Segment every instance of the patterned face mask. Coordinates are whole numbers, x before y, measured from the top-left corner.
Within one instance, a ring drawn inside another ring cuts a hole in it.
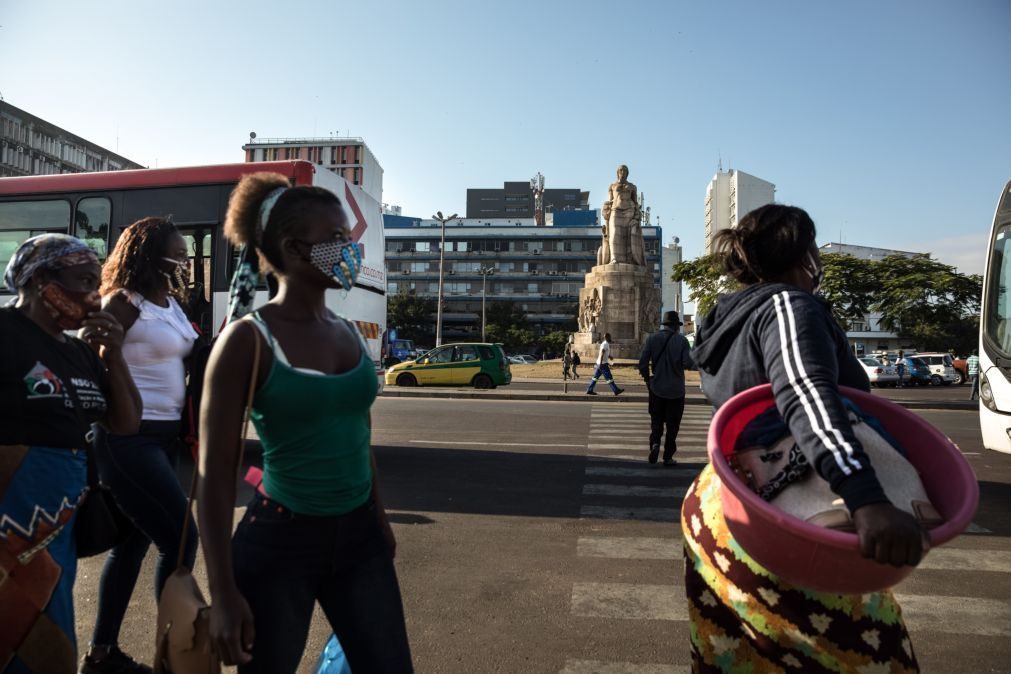
[[[101,297],[97,290],[72,290],[55,281],[51,281],[39,289],[39,294],[43,304],[60,328],[64,330],[77,330],[81,328],[83,322],[91,312],[99,311],[101,307]]]
[[[350,291],[358,277],[362,263],[360,249],[357,243],[350,241],[335,241],[319,243],[299,242],[310,247],[309,262],[324,274],[335,282],[346,292]]]
[[[168,280],[170,288],[174,290],[181,290],[187,288],[190,282],[190,277],[189,262],[179,260],[169,257],[163,257],[162,260],[173,264],[175,269],[170,273],[162,270],[161,273]]]

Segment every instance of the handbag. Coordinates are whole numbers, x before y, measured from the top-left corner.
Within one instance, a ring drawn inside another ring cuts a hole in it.
[[[76,510],[73,530],[76,556],[81,559],[104,553],[121,543],[134,531],[134,523],[119,507],[110,489],[100,482],[95,454],[98,442],[105,442],[105,434],[97,434],[83,416],[81,404],[75,388],[69,385],[66,389],[73,403],[75,413],[81,426],[88,429],[83,438],[86,448],[87,479],[88,491]]]
[[[728,457],[731,468],[756,493],[772,494],[769,503],[800,519],[819,526],[851,532],[855,529],[851,516],[842,499],[832,492],[827,481],[818,476],[800,452],[792,436],[786,435],[770,447],[758,446],[737,450]],[[915,467],[861,416],[850,410],[849,419],[856,438],[861,444],[887,497],[894,506],[914,516],[923,528],[930,528],[943,523],[943,519],[931,503]]]
[[[221,661],[214,651],[209,628],[209,616],[210,606],[191,571],[183,563],[184,548],[199,477],[195,465],[183,524],[176,569],[167,579],[158,602],[154,668],[154,674],[221,674]],[[245,437],[248,431],[249,415],[255,393],[261,353],[261,341],[258,328],[249,324],[255,335],[254,358],[246,400],[235,473],[242,464]]]

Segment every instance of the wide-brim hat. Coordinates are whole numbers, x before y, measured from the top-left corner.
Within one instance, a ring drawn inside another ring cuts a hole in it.
[[[683,325],[676,311],[669,311],[664,313],[661,321],[661,325],[678,326]]]

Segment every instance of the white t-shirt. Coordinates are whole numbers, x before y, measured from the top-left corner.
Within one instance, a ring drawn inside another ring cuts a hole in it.
[[[161,307],[149,302],[137,293],[128,293],[129,300],[139,311],[139,317],[127,332],[123,342],[122,352],[142,399],[143,407],[142,420],[180,420],[186,392],[184,359],[191,351],[197,335],[180,306],[170,297],[168,307]]]
[[[609,342],[605,340],[601,344],[599,350],[598,357],[596,361],[597,366],[609,364],[610,356],[610,347]]]

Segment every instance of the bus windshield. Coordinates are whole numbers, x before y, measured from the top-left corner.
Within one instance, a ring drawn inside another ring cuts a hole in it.
[[[1006,355],[1011,355],[1011,304],[1009,300],[1008,287],[1011,280],[1011,223],[1007,223],[997,229],[993,238],[993,246],[990,252],[986,289],[987,299],[985,303],[986,310],[983,319],[984,336],[989,345]]]

